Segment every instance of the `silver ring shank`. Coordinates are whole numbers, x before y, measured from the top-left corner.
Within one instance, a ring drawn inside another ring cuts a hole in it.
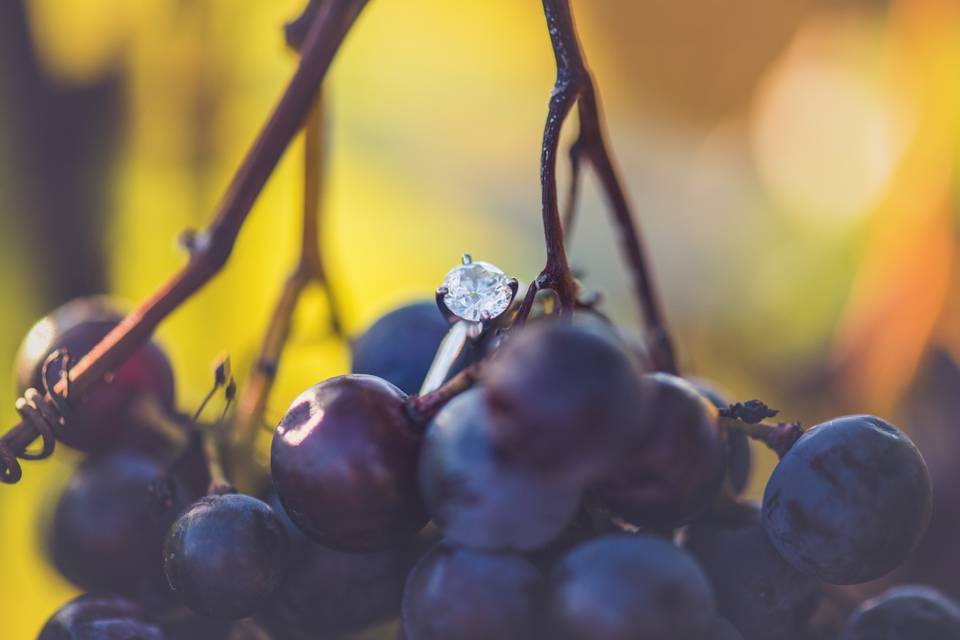
[[[420,396],[438,389],[444,382],[454,364],[466,345],[468,339],[479,333],[480,323],[476,323],[465,320],[459,320],[453,324],[440,345],[419,391]]]

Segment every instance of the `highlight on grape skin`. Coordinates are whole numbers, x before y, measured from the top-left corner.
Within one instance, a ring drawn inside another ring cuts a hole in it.
[[[960,91],[960,14],[952,2],[742,3],[390,0],[269,0],[126,3],[12,0],[0,4],[0,256],[9,400],[0,436],[0,640],[960,640],[960,428],[957,225]]]

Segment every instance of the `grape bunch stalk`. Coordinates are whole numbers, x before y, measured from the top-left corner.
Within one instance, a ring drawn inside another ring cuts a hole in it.
[[[858,604],[841,620],[820,615],[843,588],[890,576],[918,544],[931,517],[932,489],[924,458],[903,431],[875,415],[844,415],[805,430],[796,422],[770,422],[778,413],[759,401],[729,403],[710,383],[681,373],[638,230],[606,143],[596,88],[577,38],[568,0],[541,0],[558,69],[542,140],[541,205],[547,264],[523,291],[480,262],[473,272],[512,289],[472,279],[459,308],[446,301],[451,287],[389,312],[352,341],[352,372],[319,382],[294,398],[273,432],[268,469],[252,456],[299,296],[312,283],[326,290],[333,333],[343,333],[317,241],[323,150],[320,86],[338,47],[365,5],[364,0],[313,0],[285,33],[301,64],[232,182],[210,229],[185,236],[191,259],[154,297],[124,317],[107,298],[75,299],[39,321],[25,338],[16,363],[22,421],[0,439],[0,471],[6,484],[20,480],[22,460],[45,458],[60,444],[85,453],[43,527],[47,556],[64,577],[87,592],[54,612],[40,633],[40,640],[294,640],[375,637],[415,640],[534,639],[587,640],[915,640],[960,638],[960,606],[933,588],[905,584]],[[302,127],[306,137],[302,251],[275,307],[248,385],[238,393],[226,359],[215,368],[213,389],[192,417],[177,407],[172,366],[150,336],[161,320],[218,273],[255,199],[288,144]],[[641,345],[606,316],[599,302],[586,296],[567,263],[565,237],[572,227],[582,163],[592,168],[607,198],[647,332]],[[742,498],[751,470],[751,439],[769,447],[780,457],[759,505]],[[580,128],[570,151],[572,184],[561,216],[556,175],[561,128],[575,110]],[[463,349],[451,349],[452,334],[464,339]],[[455,318],[468,306],[472,325]],[[219,403],[220,417],[203,419]]]

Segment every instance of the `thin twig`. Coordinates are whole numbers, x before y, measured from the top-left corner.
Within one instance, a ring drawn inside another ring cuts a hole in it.
[[[563,123],[575,103],[578,109],[580,131],[571,151],[572,182],[567,204],[566,229],[572,228],[575,202],[578,190],[580,160],[589,162],[600,181],[617,227],[622,249],[629,266],[635,293],[649,333],[648,341],[654,365],[661,371],[676,373],[677,368],[673,345],[665,320],[637,226],[606,143],[595,84],[580,47],[568,0],[542,0],[557,66],[557,79],[551,100],[544,140],[542,179],[544,194],[544,228],[547,235],[548,268],[543,272],[556,279],[560,256],[551,261],[551,249],[557,254],[555,243],[562,242],[562,233],[554,233],[553,224],[556,205],[556,189],[555,166],[556,146]],[[557,287],[561,302],[565,302],[564,293]],[[554,285],[549,278],[546,285]]]
[[[219,425],[202,425],[200,429],[202,448],[210,479],[208,494],[221,494],[232,493],[236,491],[233,485],[228,479],[224,466],[220,439],[215,432]]]
[[[230,371],[230,359],[224,356],[216,366],[213,386],[195,412],[191,421],[194,431],[199,437],[204,460],[210,480],[207,492],[211,494],[222,494],[235,492],[233,485],[228,479],[223,462],[223,425],[226,414],[235,397],[236,385]],[[225,401],[220,420],[213,424],[200,426],[200,417],[211,401],[222,390]]]
[[[327,296],[332,331],[338,336],[342,335],[339,313],[325,272],[319,247],[319,227],[323,178],[325,173],[324,114],[322,99],[318,99],[316,107],[311,111],[304,133],[304,199],[303,203],[301,245],[297,263],[287,279],[274,308],[249,380],[239,400],[232,426],[233,458],[237,463],[232,466],[235,480],[244,489],[253,481],[252,474],[254,467],[250,462],[259,428],[262,423],[268,399],[274,384],[282,355],[292,328],[292,319],[302,293],[312,282],[323,288]]]
[[[253,205],[291,140],[300,128],[313,104],[332,60],[348,31],[368,0],[329,0],[321,5],[304,41],[300,63],[280,100],[231,181],[213,222],[206,231],[195,236],[189,262],[140,307],[130,313],[68,373],[68,378],[77,393],[82,393],[101,380],[148,340],[160,322],[218,273],[229,258],[237,236]],[[21,421],[0,439],[0,477],[5,482],[17,482],[20,470],[11,468],[9,454],[20,455],[39,435],[35,426]],[[64,392],[66,380],[57,383],[54,392]]]

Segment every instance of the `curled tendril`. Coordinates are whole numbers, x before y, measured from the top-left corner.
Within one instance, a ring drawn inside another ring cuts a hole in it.
[[[22,476],[22,468],[18,459],[27,460],[42,460],[52,455],[55,449],[57,433],[62,433],[73,415],[69,403],[70,385],[68,372],[70,363],[69,353],[64,350],[56,350],[45,359],[41,368],[41,382],[44,394],[32,387],[26,390],[15,406],[22,420],[35,428],[41,439],[40,450],[15,453],[6,443],[0,442],[0,461],[3,465],[0,481],[10,484],[18,482]],[[60,364],[59,379],[64,381],[64,391],[59,393],[56,389],[57,382],[50,381],[50,373],[54,364]]]
[[[7,484],[13,484],[19,481],[22,476],[22,469],[14,453],[6,443],[0,442],[0,461],[3,465],[3,470],[0,476],[0,481]]]

